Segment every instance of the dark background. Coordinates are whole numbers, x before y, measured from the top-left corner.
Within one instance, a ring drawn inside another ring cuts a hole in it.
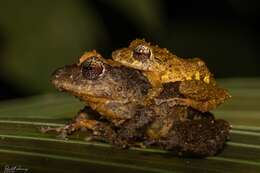
[[[46,1],[48,0],[29,1],[12,0],[0,2],[0,100],[26,96],[54,91],[49,81],[51,72],[58,67],[75,62],[84,51],[95,49],[106,57],[110,57],[112,51],[118,48],[127,46],[132,39],[142,38],[167,48],[181,57],[200,57],[206,61],[209,67],[217,78],[232,77],[256,77],[260,75],[259,64],[259,19],[259,1],[255,0],[228,0],[202,1],[174,0],[170,1],[162,0],[112,0],[108,1],[104,0]]]

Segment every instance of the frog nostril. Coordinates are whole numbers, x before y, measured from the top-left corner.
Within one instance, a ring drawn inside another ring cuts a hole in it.
[[[103,75],[104,73],[105,68],[103,64],[102,63],[102,62],[96,60],[96,57],[93,57],[93,59],[90,59],[86,61],[81,64],[82,70],[82,74],[86,79],[90,80],[94,80]]]
[[[137,60],[143,61],[149,59],[151,55],[151,53],[150,48],[144,45],[140,45],[136,47],[133,52],[133,57]]]
[[[58,79],[64,76],[63,74],[65,74],[66,68],[62,67],[64,68],[60,68],[56,70],[52,73],[52,79]]]

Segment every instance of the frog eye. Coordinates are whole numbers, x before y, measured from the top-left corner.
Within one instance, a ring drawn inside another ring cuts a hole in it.
[[[105,70],[105,68],[102,62],[97,59],[99,58],[95,57],[92,57],[92,58],[85,61],[81,64],[82,69],[82,73],[85,78],[89,80],[94,80],[103,75]]]
[[[149,59],[151,55],[151,53],[150,48],[144,45],[140,45],[136,47],[133,52],[133,57],[137,60],[143,61]]]

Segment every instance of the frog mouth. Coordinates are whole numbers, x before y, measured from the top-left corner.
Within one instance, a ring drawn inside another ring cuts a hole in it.
[[[70,83],[64,82],[63,83],[59,81],[55,80],[52,80],[53,85],[60,91],[66,92],[64,91],[66,91],[70,93],[71,95],[75,96],[84,101],[95,103],[104,103],[108,100],[113,100],[108,96],[104,95],[100,95],[89,92],[86,92],[85,88],[80,86],[74,87],[76,86]]]
[[[141,62],[130,57],[133,57],[133,53],[126,50],[126,51],[121,50],[117,50],[117,51],[112,52],[112,59],[117,62],[125,66],[140,70],[145,70],[144,67],[144,66],[143,62]]]
[[[130,62],[126,60],[120,59],[115,58],[114,60],[125,66],[139,70],[145,71],[149,70],[149,69],[148,65],[144,65],[147,64],[142,62],[132,59],[134,60],[130,60],[132,61]]]

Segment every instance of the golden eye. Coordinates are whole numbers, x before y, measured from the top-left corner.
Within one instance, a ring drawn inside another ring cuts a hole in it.
[[[93,57],[85,61],[81,64],[82,71],[82,75],[87,79],[90,80],[94,80],[103,75],[105,70],[105,68],[102,62],[96,57]]]
[[[133,52],[133,56],[136,60],[143,61],[144,61],[150,58],[151,54],[150,48],[144,45],[140,45],[136,47]]]

